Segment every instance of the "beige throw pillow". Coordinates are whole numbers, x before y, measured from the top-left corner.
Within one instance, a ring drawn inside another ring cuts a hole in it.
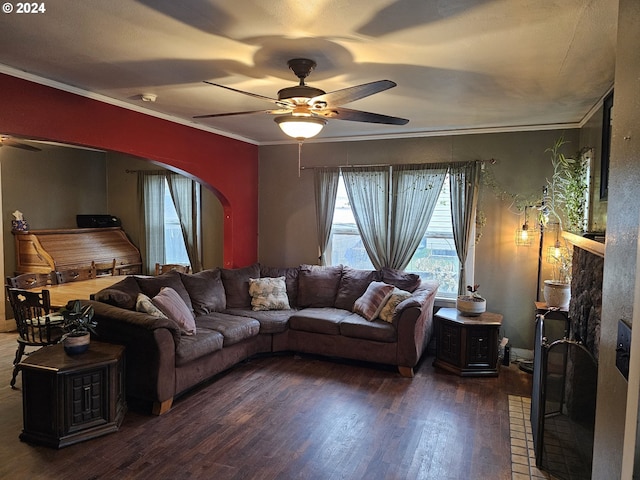
[[[289,301],[287,296],[285,277],[266,277],[255,279],[249,278],[249,293],[251,297],[251,302],[252,310],[256,311],[273,310],[281,310],[290,309]]]
[[[150,298],[146,295],[142,293],[139,293],[136,300],[136,311],[149,314],[149,315],[160,318],[168,318],[159,308],[155,306]]]
[[[395,287],[387,301],[381,310],[379,314],[380,319],[387,322],[392,323],[394,318],[397,305],[406,299],[411,297],[413,295],[411,293],[400,289]]]
[[[364,294],[355,301],[353,309],[353,312],[360,315],[369,321],[375,320],[378,316],[380,311],[392,293],[395,286],[375,281],[370,283]]]

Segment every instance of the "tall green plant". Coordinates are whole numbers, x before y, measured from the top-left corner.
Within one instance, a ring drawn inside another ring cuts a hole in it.
[[[558,224],[560,229],[565,229],[571,231],[583,231],[585,227],[585,209],[588,191],[588,163],[584,155],[589,148],[585,148],[578,152],[574,158],[568,158],[560,151],[563,145],[567,143],[562,136],[556,140],[553,146],[545,150],[551,157],[553,172],[551,177],[547,179],[547,194],[545,198],[545,204],[550,218],[552,217]]]

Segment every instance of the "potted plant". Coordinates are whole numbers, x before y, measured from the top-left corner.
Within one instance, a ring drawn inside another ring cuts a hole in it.
[[[544,280],[543,294],[548,307],[568,308],[571,296],[571,286],[572,250],[567,245],[563,246],[557,243],[552,249],[552,254],[550,254],[548,260],[552,267],[552,279]]]
[[[64,333],[62,340],[65,352],[70,355],[78,354],[85,351],[89,348],[90,340],[90,333],[97,335],[96,329],[97,323],[93,318],[94,314],[94,308],[90,305],[82,306],[80,300],[75,300],[68,303],[66,307],[60,311],[64,319],[63,326]]]
[[[478,316],[486,311],[486,300],[478,294],[479,284],[474,284],[473,286],[469,285],[466,288],[470,294],[464,295],[458,295],[456,303],[456,307],[460,313],[465,316]]]

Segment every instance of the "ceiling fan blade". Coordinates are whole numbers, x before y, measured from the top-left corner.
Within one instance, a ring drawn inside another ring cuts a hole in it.
[[[341,107],[336,108],[329,108],[325,110],[314,111],[315,114],[328,118],[351,121],[370,123],[388,124],[397,125],[405,125],[410,121],[407,119],[379,114],[349,109]]]
[[[24,150],[36,152],[37,151],[41,151],[41,149],[26,144],[20,143],[10,139],[2,139],[0,142],[0,146],[8,146],[22,149]]]
[[[232,112],[226,113],[212,114],[200,115],[192,117],[197,119],[202,118],[208,118],[229,116],[246,115],[262,113],[270,113],[277,112],[278,114],[281,112],[284,114],[288,113],[292,110],[281,109],[283,110],[258,110],[252,111]]]
[[[263,100],[265,100],[280,106],[286,106],[287,103],[274,98],[268,97],[261,95],[245,91],[236,89],[231,87],[211,82],[205,80],[204,83],[214,86],[222,88],[242,94]]]
[[[313,98],[308,103],[312,106],[319,103],[323,103],[331,107],[336,107],[383,91],[394,87],[398,84],[389,80],[381,80],[330,92]]]

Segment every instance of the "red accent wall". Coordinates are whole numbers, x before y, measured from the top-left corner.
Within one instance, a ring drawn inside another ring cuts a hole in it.
[[[54,141],[125,153],[164,164],[196,178],[205,186],[212,189],[222,203],[224,211],[224,238],[223,259],[225,268],[246,266],[257,260],[258,198],[258,146],[168,121],[0,73],[0,133],[35,139]]]

